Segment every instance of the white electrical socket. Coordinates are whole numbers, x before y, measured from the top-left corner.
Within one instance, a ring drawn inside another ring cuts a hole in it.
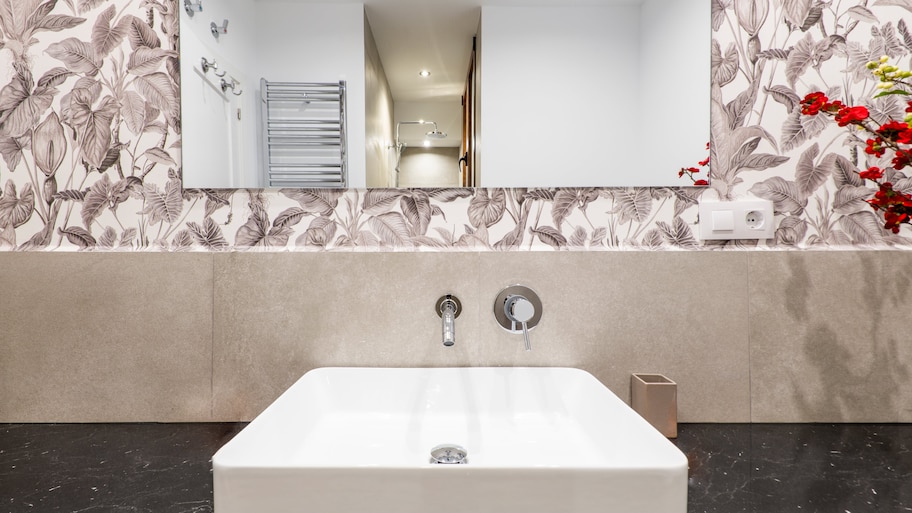
[[[745,223],[746,227],[752,230],[761,230],[763,226],[765,221],[765,217],[762,211],[752,210],[747,213],[745,217]]]
[[[753,198],[748,199],[738,199],[731,201],[701,201],[699,205],[699,237],[703,240],[772,239],[775,233],[773,202],[768,200]]]

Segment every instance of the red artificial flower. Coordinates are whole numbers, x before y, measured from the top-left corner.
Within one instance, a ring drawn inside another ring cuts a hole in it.
[[[901,170],[912,162],[912,151],[905,151],[897,148],[895,157],[892,161],[894,169]]]
[[[706,159],[699,162],[698,165],[702,167],[708,165],[710,161],[710,157],[707,157]]]
[[[880,126],[876,131],[880,136],[886,139],[893,140],[902,132],[909,130],[909,126],[905,123],[892,120]]]
[[[807,95],[801,102],[801,113],[805,115],[817,115],[821,109],[823,109],[829,100],[822,92],[815,92]]]
[[[900,191],[894,190],[892,183],[887,182],[880,185],[879,190],[875,193],[874,197],[866,201],[876,210],[883,212],[884,222],[884,228],[898,234],[900,224],[906,223],[910,223],[910,213],[912,213],[912,197]]]
[[[885,228],[891,230],[893,234],[899,233],[899,225],[894,216],[890,215],[892,214],[888,212],[884,214],[885,220]]]
[[[884,212],[885,223],[884,228],[890,230],[894,233],[899,233],[899,225],[904,222],[908,222],[909,218],[908,214],[904,212],[899,212],[889,209]]]
[[[879,136],[875,139],[867,139],[867,146],[865,149],[865,153],[873,155],[877,157],[882,157],[886,149],[883,145],[883,141]]]
[[[886,182],[881,184],[879,190],[875,194],[873,199],[876,200],[876,203],[882,206],[885,206],[889,197],[894,193],[892,189],[892,183]]]
[[[849,124],[858,123],[866,119],[869,115],[868,109],[863,106],[856,106],[852,107],[841,107],[837,113],[835,119],[840,127],[843,127]]]
[[[830,113],[837,113],[846,107],[841,101],[838,100],[833,102],[827,103],[822,107],[822,111],[823,110]]]
[[[891,121],[882,125],[877,129],[877,133],[881,135],[884,139],[893,141],[902,144],[912,144],[912,130],[906,122]]]
[[[870,167],[865,171],[861,171],[859,174],[860,178],[874,181],[882,178],[884,173],[880,168],[876,167]]]
[[[865,152],[879,158],[884,156],[888,150],[893,150],[895,154],[891,164],[894,169],[900,170],[907,166],[912,166],[912,143],[912,125],[907,118],[906,122],[891,121],[882,125],[875,131],[874,137],[866,140]],[[912,196],[893,189],[893,184],[889,182],[879,183],[879,188],[870,199],[864,200],[884,216],[884,228],[898,234],[901,224],[912,224]],[[830,102],[822,92],[808,94],[801,102],[801,113],[807,115],[815,115],[821,112],[832,115],[839,126],[844,127],[853,124],[870,132],[871,130],[866,122],[871,117],[868,109],[863,106],[846,106],[838,100]],[[879,167],[873,166],[857,174],[862,179],[876,182],[884,178],[885,172]],[[908,101],[906,111],[912,114],[912,101]]]
[[[699,179],[701,180],[698,180],[694,181],[694,185],[697,186],[708,186],[709,184],[707,180]]]

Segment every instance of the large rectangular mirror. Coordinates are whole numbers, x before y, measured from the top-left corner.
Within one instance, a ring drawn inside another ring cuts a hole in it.
[[[706,0],[529,0],[404,0],[366,0],[357,3],[303,0],[181,0],[181,88],[184,186],[192,188],[345,187],[536,187],[685,186],[676,171],[704,159],[709,138],[710,1]]]

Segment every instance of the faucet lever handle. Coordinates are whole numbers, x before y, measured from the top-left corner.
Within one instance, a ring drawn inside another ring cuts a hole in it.
[[[513,324],[515,330],[515,324],[519,323],[522,329],[526,351],[531,351],[531,342],[527,323],[535,314],[535,307],[532,302],[523,296],[519,295],[512,295],[507,298],[504,311]]]
[[[523,335],[526,351],[531,351],[531,341],[529,332],[539,324],[543,314],[543,305],[538,295],[534,290],[522,285],[510,285],[499,292],[494,301],[494,316],[496,323],[510,333]]]
[[[521,323],[523,333],[525,349],[525,351],[531,351],[531,342],[528,329],[526,321]]]

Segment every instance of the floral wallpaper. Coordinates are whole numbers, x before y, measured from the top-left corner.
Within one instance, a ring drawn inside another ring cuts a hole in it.
[[[817,89],[848,104],[864,104],[877,119],[903,119],[905,103],[895,95],[872,99],[876,83],[865,64],[886,55],[907,67],[912,53],[912,0],[850,0],[844,4],[811,0],[712,0],[712,135],[710,187],[552,189],[272,190],[181,189],[178,0],[0,0],[0,247],[6,250],[242,250],[246,249],[391,251],[408,250],[580,250],[856,247],[903,247],[912,242],[907,225],[898,235],[888,232],[866,202],[876,190],[859,178],[858,171],[874,164],[889,169],[890,161],[863,153],[864,140],[849,127],[841,128],[821,117],[801,116],[799,101]],[[701,243],[696,239],[697,203],[701,195],[730,199],[749,193],[775,202],[777,227],[775,240]],[[896,188],[912,193],[912,178],[890,169]]]

